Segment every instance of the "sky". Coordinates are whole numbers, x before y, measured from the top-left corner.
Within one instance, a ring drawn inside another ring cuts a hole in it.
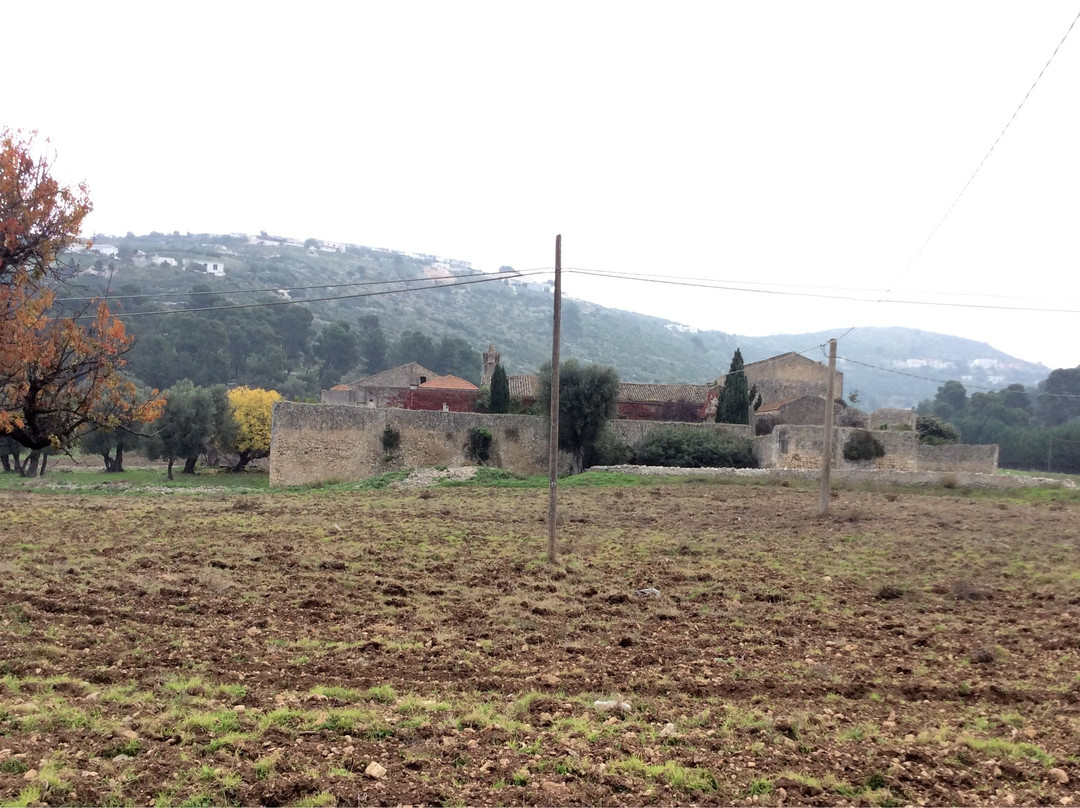
[[[703,328],[749,335],[906,326],[977,339],[1026,360],[1064,368],[1080,365],[1080,30],[1072,30],[1016,116],[1012,117],[1080,11],[1080,0],[956,0],[952,2],[408,2],[38,2],[5,5],[5,27],[38,33],[5,42],[5,62],[25,66],[6,86],[0,125],[37,130],[55,152],[55,173],[66,182],[87,181],[95,208],[86,225],[91,232],[266,232],[396,249],[470,261],[479,269],[553,267],[555,234],[562,234],[563,267],[705,280],[723,290],[566,274],[564,294]],[[889,302],[927,299],[1024,311]]]

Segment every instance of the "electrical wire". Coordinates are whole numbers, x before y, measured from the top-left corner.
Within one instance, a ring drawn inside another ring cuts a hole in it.
[[[448,283],[436,283],[432,285],[401,289],[393,289],[297,300],[284,300],[192,308],[125,312],[120,312],[114,315],[121,319],[146,316],[182,313],[195,313],[271,307],[308,303],[329,302],[343,300],[455,287],[503,280],[513,276],[509,273],[501,273],[468,280],[461,280]],[[94,319],[89,316],[72,318],[77,320]],[[425,279],[430,281],[439,279]]]
[[[885,302],[885,299],[918,259],[953,211],[999,143],[1038,84],[1070,34],[1080,18],[1079,11],[1069,25],[1064,35],[1006,123],[959,192],[926,238],[912,257],[897,276],[893,280],[877,303]],[[852,327],[845,332],[842,338],[850,334],[856,327]]]
[[[875,365],[848,357],[838,356],[837,361],[841,360],[865,367],[885,372],[917,379],[934,382],[940,384],[956,380],[944,380]],[[1080,398],[1080,394],[1068,394],[1033,391],[1032,394],[1038,397]],[[993,392],[1000,392],[1001,388],[990,387],[966,384],[964,389],[972,389]]]
[[[425,277],[319,285],[308,285],[288,287],[283,286],[248,289],[214,290],[182,292],[180,291],[123,295],[106,295],[108,301],[173,297],[184,298],[209,295],[220,296],[236,294],[265,293],[288,293],[316,289],[327,289],[382,285],[394,283],[407,283],[438,280],[444,279]],[[495,278],[502,279],[540,274],[552,271],[547,268],[536,268],[506,273],[499,273]],[[80,297],[58,298],[54,301],[60,303],[83,302],[101,299],[102,295],[95,297]],[[487,278],[487,273],[473,273],[467,277],[483,274]]]
[[[564,273],[639,281],[643,282],[686,287],[714,289],[720,291],[726,291],[837,300],[872,303],[884,303],[907,305],[924,305],[944,307],[985,309],[992,310],[1037,312],[1045,313],[1080,314],[1080,309],[1068,309],[1027,306],[1008,306],[1004,305],[925,300],[903,299],[877,300],[847,295],[787,291],[771,289],[751,289],[710,283],[672,280],[659,276],[639,276],[583,269],[563,269]],[[854,327],[845,332],[850,333]]]

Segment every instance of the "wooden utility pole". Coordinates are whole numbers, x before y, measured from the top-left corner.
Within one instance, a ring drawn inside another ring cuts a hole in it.
[[[830,350],[829,355],[828,375],[826,387],[826,399],[824,420],[823,449],[819,493],[819,514],[827,515],[830,490],[830,470],[833,445],[834,400],[835,394],[834,383],[837,341],[833,339],[829,341]]]
[[[547,560],[550,565],[557,561],[556,538],[557,509],[558,436],[559,432],[559,383],[561,324],[561,234],[556,236],[555,251],[555,267],[552,351],[550,382],[550,413],[548,526]]]

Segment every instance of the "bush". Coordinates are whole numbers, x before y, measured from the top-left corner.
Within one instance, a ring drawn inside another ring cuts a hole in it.
[[[843,457],[850,461],[869,461],[886,455],[884,447],[870,431],[863,429],[856,429],[850,436],[843,449]]]
[[[611,466],[629,463],[633,460],[634,454],[632,447],[617,437],[610,428],[605,427],[596,440],[586,447],[584,461],[585,468],[596,466]]]
[[[487,428],[478,428],[474,427],[469,430],[468,435],[468,441],[465,448],[468,456],[472,459],[482,464],[486,462],[490,459],[490,450],[493,439],[492,433]]]
[[[400,432],[387,424],[382,435],[382,446],[385,454],[389,456],[393,454],[400,446],[401,439]]]
[[[778,425],[779,421],[777,417],[773,415],[766,414],[756,418],[754,424],[754,432],[756,436],[765,436],[771,434],[774,428]]]
[[[691,468],[714,467],[748,468],[754,465],[751,440],[705,429],[676,427],[656,431],[646,437],[637,450],[635,459],[638,464],[645,465]]]
[[[918,415],[916,421],[916,429],[919,434],[920,442],[932,445],[955,444],[960,442],[960,436],[955,426],[935,416],[929,415]]]

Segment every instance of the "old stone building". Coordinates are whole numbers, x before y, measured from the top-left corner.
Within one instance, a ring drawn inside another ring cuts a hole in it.
[[[323,403],[340,404],[376,408],[400,405],[401,397],[410,390],[438,377],[438,374],[415,362],[411,362],[349,383],[338,385],[328,390],[322,391],[321,399]]]
[[[453,375],[447,375],[428,380],[414,388],[409,389],[407,393],[396,401],[392,401],[391,406],[397,405],[409,410],[421,410],[455,412],[475,412],[479,388],[470,382]]]

